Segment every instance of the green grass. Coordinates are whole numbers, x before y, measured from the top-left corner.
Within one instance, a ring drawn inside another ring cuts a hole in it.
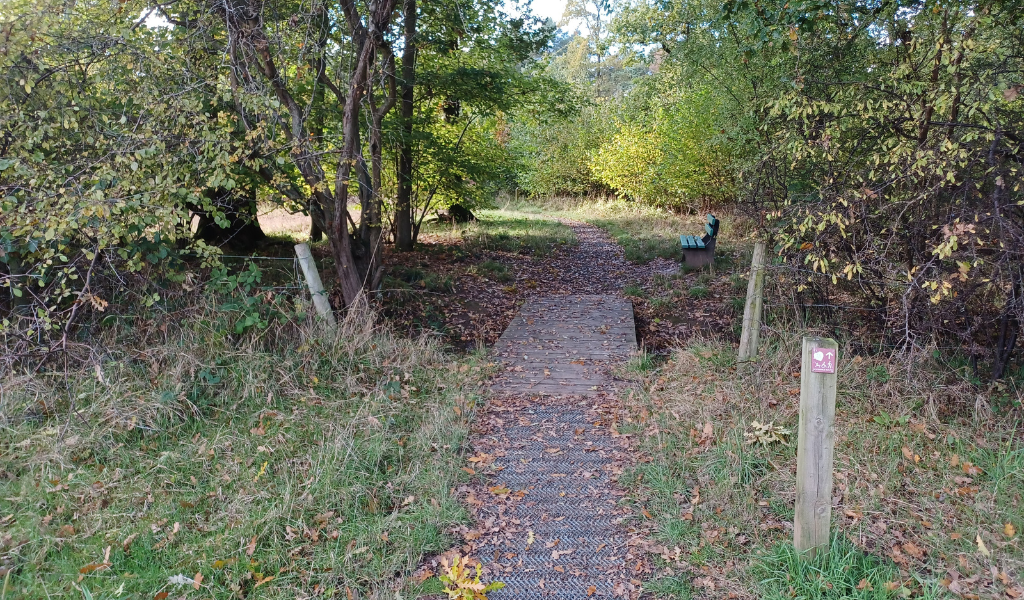
[[[647,294],[643,287],[638,284],[628,284],[623,289],[623,295],[628,296],[639,298],[645,298]]]
[[[754,560],[752,572],[760,590],[759,597],[768,600],[788,600],[794,598],[810,600],[880,600],[888,598],[900,597],[901,577],[898,567],[893,563],[864,553],[843,536],[834,536],[827,552],[821,552],[812,560],[806,560],[800,557],[792,545],[786,541],[777,544]]]
[[[697,299],[701,299],[706,297],[710,294],[710,290],[706,287],[698,285],[689,288],[688,293],[689,297]]]
[[[690,215],[678,215],[665,210],[644,206],[621,200],[603,200],[591,198],[541,198],[527,201],[509,202],[508,206],[522,212],[555,215],[587,222],[603,229],[624,249],[625,256],[628,260],[639,263],[646,263],[658,258],[682,260],[679,235],[701,233],[706,223],[705,213]],[[746,221],[731,215],[718,215],[722,218],[722,227],[719,234],[719,244],[724,240],[743,235],[747,226]],[[723,256],[726,261],[731,257]]]
[[[488,251],[508,252],[541,256],[547,256],[562,247],[573,246],[578,243],[576,237],[571,228],[550,216],[536,215],[523,212],[506,210],[479,210],[476,214],[478,218],[474,222],[453,226],[434,222],[424,223],[424,233],[435,235],[453,242],[461,240],[466,250],[473,253]]]
[[[432,293],[447,294],[452,293],[456,287],[452,275],[445,275],[415,267],[404,267],[400,265],[393,268],[390,273],[385,279],[384,288],[393,292],[399,292],[403,290],[425,290]]]
[[[650,218],[645,215],[625,213],[609,217],[586,219],[591,223],[607,231],[623,249],[627,260],[642,263],[649,262],[655,258],[681,259],[681,249],[678,236],[681,234],[662,228],[650,228]]]
[[[652,356],[646,352],[642,351],[630,358],[627,364],[626,370],[637,373],[642,373],[650,371],[656,367]]]
[[[693,597],[708,597],[696,578],[712,577],[720,589],[739,590],[754,598],[949,598],[939,580],[952,569],[960,575],[964,593],[995,598],[1017,585],[1024,565],[1021,531],[1024,527],[1024,446],[1019,439],[1019,415],[977,421],[971,414],[981,391],[926,358],[911,362],[841,354],[836,419],[837,434],[834,469],[833,543],[830,552],[813,563],[798,562],[791,547],[797,439],[766,446],[748,441],[752,420],[797,430],[799,390],[799,335],[770,333],[762,339],[758,363],[737,370],[734,347],[724,341],[695,340],[649,372],[633,371],[647,383],[634,413],[658,433],[641,437],[642,448],[653,460],[628,468],[619,482],[632,492],[632,503],[645,507],[654,517],[657,543],[683,550],[680,560],[657,559],[662,577],[644,585],[670,596],[681,582],[690,581]],[[991,579],[992,564],[1008,574],[1011,586]],[[981,537],[992,556],[979,551],[976,537]],[[720,570],[728,562],[736,568]]]
[[[466,510],[450,491],[468,476],[460,470],[470,415],[480,396],[472,384],[483,372],[475,356],[456,363],[427,340],[403,340],[380,328],[350,323],[337,334],[295,323],[272,327],[260,337],[230,339],[209,328],[214,320],[202,312],[163,333],[138,319],[133,329],[103,330],[94,341],[97,360],[78,369],[7,375],[0,381],[0,532],[0,568],[8,574],[6,599],[153,597],[166,591],[174,598],[246,598],[347,597],[346,589],[371,596],[399,585],[426,554],[446,550],[451,543],[447,530],[468,520]],[[168,578],[180,575],[186,585],[169,584]],[[199,573],[203,577],[198,591],[191,586]]]
[[[491,280],[501,282],[507,282],[512,280],[513,276],[506,265],[493,260],[486,260],[470,268],[470,272],[474,273]]]

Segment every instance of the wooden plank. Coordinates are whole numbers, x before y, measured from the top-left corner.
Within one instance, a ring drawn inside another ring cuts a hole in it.
[[[621,297],[593,295],[564,295],[533,299],[524,304],[494,347],[493,352],[506,368],[492,383],[492,391],[507,393],[568,395],[588,396],[613,391],[615,382],[608,372],[609,366],[630,356],[636,349],[636,335],[631,302]]]
[[[835,403],[837,380],[835,364],[832,373],[814,372],[812,366],[814,359],[813,353],[818,349],[831,349],[837,358],[837,343],[832,339],[816,337],[804,337],[802,347],[801,388],[798,436],[796,493],[794,528],[794,547],[803,558],[812,559],[820,551],[827,551],[830,540],[830,525],[832,501],[832,476],[835,435]]]

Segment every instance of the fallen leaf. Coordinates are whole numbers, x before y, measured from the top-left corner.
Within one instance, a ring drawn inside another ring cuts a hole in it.
[[[130,535],[122,542],[122,546],[125,552],[127,552],[130,546],[134,540],[138,537],[138,532]]]
[[[560,541],[560,539],[556,539],[552,541],[545,543],[545,548],[552,548],[556,546]]]
[[[201,588],[201,584],[204,578],[201,572],[197,572],[193,579],[193,585],[194,589],[198,590]]]
[[[169,596],[169,592],[159,592],[161,593],[157,593],[154,597],[154,600],[164,600]]]
[[[963,462],[961,467],[964,473],[970,476],[976,476],[982,474],[983,470],[979,467],[975,465],[968,461]]]
[[[903,551],[917,559],[922,559],[925,553],[924,550],[912,542],[908,542],[902,545]]]
[[[653,519],[653,517],[649,511],[645,508],[642,508],[642,512],[644,516],[648,519]]]
[[[1004,529],[1003,531],[1005,536],[1012,539],[1016,534],[1016,530],[1013,524],[1009,522],[1004,524]]]
[[[979,533],[976,537],[976,541],[979,551],[982,555],[986,557],[990,557],[991,553],[988,549]]]
[[[902,446],[902,453],[904,457],[908,460],[913,460],[914,453],[906,446]]]
[[[87,574],[92,572],[96,570],[102,569],[110,566],[109,563],[93,563],[85,566],[79,569],[80,574]]]
[[[467,467],[462,467],[462,470],[466,472],[470,475],[475,475],[476,471],[474,469]]]
[[[491,493],[497,495],[504,495],[510,493],[511,489],[501,485],[493,486],[488,488]]]
[[[865,579],[861,579],[855,589],[862,590],[866,590],[870,591],[874,589],[866,578]]]
[[[596,586],[592,585],[590,585],[587,589],[586,594],[588,597],[593,595],[596,591]]]
[[[264,584],[269,582],[275,579],[274,575],[269,577],[263,578],[257,581],[256,586],[255,584],[254,589],[259,587]]]
[[[257,536],[253,536],[251,540],[246,549],[246,555],[251,557],[254,553],[256,545]]]

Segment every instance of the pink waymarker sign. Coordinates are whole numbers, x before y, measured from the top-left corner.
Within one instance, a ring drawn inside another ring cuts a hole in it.
[[[836,350],[829,348],[814,348],[812,354],[812,372],[817,373],[827,373],[831,374],[836,372]]]

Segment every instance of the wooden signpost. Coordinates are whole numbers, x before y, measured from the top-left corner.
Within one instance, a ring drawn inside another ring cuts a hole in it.
[[[317,313],[327,321],[332,327],[336,325],[336,321],[313,258],[308,244],[295,244],[295,249],[299,264],[302,270],[311,294],[313,303]]]
[[[830,540],[830,527],[833,483],[832,478],[835,437],[835,412],[838,358],[837,343],[832,339],[816,337],[804,337],[802,347],[801,390],[798,435],[796,496],[794,530],[794,545],[798,553],[806,559],[813,559],[819,550],[827,552]]]

